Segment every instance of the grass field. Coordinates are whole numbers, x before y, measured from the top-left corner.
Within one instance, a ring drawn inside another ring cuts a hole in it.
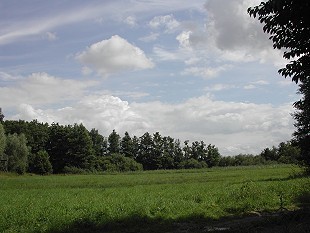
[[[0,174],[0,232],[159,232],[174,232],[173,228],[181,228],[193,223],[206,223],[233,216],[239,216],[255,212],[267,212],[276,211],[280,209],[295,209],[299,206],[295,199],[310,192],[310,178],[295,175],[301,171],[298,167],[286,166],[220,168],[197,170],[159,171],[117,174],[91,175],[84,175],[18,176],[10,174]]]

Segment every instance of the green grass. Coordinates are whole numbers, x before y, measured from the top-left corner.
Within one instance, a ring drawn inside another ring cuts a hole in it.
[[[117,174],[91,175],[16,176],[11,174],[0,174],[0,232],[88,232],[114,232],[158,232],[170,229],[183,222],[207,221],[232,216],[239,216],[254,211],[275,211],[282,207],[289,209],[295,209],[298,205],[295,200],[300,196],[310,191],[310,178],[293,176],[301,170],[297,167],[285,166],[250,167],[232,168],[219,168],[199,170],[159,171]]]

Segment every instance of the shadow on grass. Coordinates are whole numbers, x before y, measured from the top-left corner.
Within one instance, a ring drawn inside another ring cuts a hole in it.
[[[66,226],[61,230],[53,230],[49,232],[56,233],[67,233],[71,232],[78,233],[86,233],[88,232],[97,233],[101,232],[116,233],[120,232],[125,233],[146,233],[169,232],[187,232],[188,229],[193,229],[193,232],[203,232],[204,223],[207,221],[200,216],[192,216],[187,218],[176,220],[166,220],[159,218],[152,218],[144,216],[132,216],[130,217],[108,222],[103,224],[97,223],[92,220],[88,218],[81,219]],[[175,231],[176,229],[181,231]]]
[[[299,171],[297,172],[293,171],[289,176],[281,178],[271,178],[259,180],[257,181],[264,181],[262,182],[268,181],[266,182],[271,181],[286,181],[291,180],[304,178],[308,178],[310,177],[310,173],[305,170],[301,171]]]
[[[166,220],[159,218],[152,218],[144,216],[135,216],[108,222],[103,224],[86,217],[65,226],[60,230],[51,230],[50,233],[85,233],[89,232],[96,233],[116,233],[120,232],[125,233],[155,233],[159,232],[180,233],[190,232],[194,233],[211,232],[276,232],[310,232],[310,213],[309,209],[300,209],[295,211],[286,211],[271,213],[258,213],[250,215],[235,217],[237,216],[223,218],[218,220],[207,219],[199,215],[194,215],[174,220]]]

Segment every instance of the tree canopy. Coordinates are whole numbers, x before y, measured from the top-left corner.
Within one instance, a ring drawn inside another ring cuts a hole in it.
[[[296,83],[300,82],[304,82],[309,79],[310,67],[310,19],[309,15],[310,5],[310,1],[300,0],[268,0],[270,1],[260,3],[259,5],[248,9],[249,14],[255,18],[257,17],[262,24],[264,24],[263,31],[270,34],[270,39],[273,43],[273,47],[277,49],[284,49],[284,53],[283,57],[287,59],[293,59],[287,64],[285,68],[280,69],[279,73],[286,77],[288,76],[292,78]]]
[[[275,49],[280,49],[284,50],[283,57],[289,60],[288,64],[283,68],[278,71],[282,76],[291,78],[294,82],[299,83],[299,92],[302,96],[302,98],[294,104],[295,109],[297,110],[294,115],[296,130],[294,134],[295,139],[301,150],[301,161],[310,169],[310,79],[310,19],[309,15],[310,9],[310,1],[300,0],[268,0],[268,1],[260,3],[260,5],[249,8],[248,13],[255,18],[258,18],[263,25],[264,32],[268,33]]]

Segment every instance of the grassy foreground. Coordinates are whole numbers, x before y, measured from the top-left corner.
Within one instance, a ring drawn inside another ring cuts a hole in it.
[[[0,232],[142,232],[174,232],[173,228],[182,228],[185,223],[202,222],[207,223],[219,219],[256,212],[267,212],[276,211],[280,209],[294,209],[298,208],[297,198],[310,192],[310,178],[294,176],[301,170],[297,167],[283,166],[220,168],[198,170],[158,171],[120,174],[90,175],[17,176],[8,174],[0,174]]]

